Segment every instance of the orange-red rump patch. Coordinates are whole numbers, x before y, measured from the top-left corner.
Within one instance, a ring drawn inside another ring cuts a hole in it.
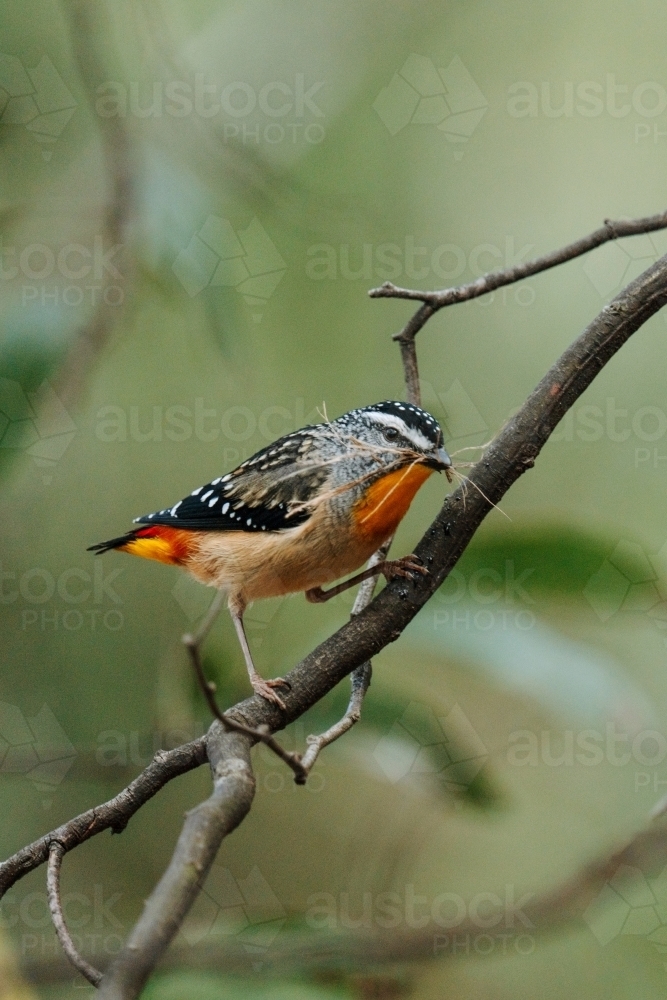
[[[354,519],[357,532],[365,539],[377,539],[379,544],[396,530],[397,526],[405,515],[417,491],[433,470],[422,464],[416,463],[390,473],[372,483],[354,507]]]
[[[181,565],[188,558],[192,545],[192,532],[163,525],[152,525],[137,530],[133,538],[123,545],[119,546],[119,550],[135,555],[169,564]]]

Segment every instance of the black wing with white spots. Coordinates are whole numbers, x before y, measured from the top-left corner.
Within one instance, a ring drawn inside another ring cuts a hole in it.
[[[258,452],[231,472],[195,490],[188,496],[169,508],[135,519],[135,523],[168,525],[187,529],[219,531],[280,531],[304,523],[312,514],[312,508],[303,506],[320,493],[330,474],[330,468],[314,461],[313,452],[315,440],[310,428],[305,428],[276,441]]]

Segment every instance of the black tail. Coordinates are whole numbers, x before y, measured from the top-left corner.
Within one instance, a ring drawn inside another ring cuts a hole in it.
[[[98,543],[87,548],[87,551],[91,551],[97,554],[102,554],[106,552],[120,547],[137,538],[137,531],[133,530],[128,532],[124,535],[104,542]]]

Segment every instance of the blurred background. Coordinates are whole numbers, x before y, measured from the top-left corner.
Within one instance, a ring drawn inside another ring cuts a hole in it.
[[[172,503],[280,435],[320,417],[405,393],[398,351],[391,338],[412,311],[406,302],[369,300],[366,290],[384,281],[435,289],[547,252],[613,219],[663,211],[667,123],[666,10],[658,1],[535,3],[217,2],[24,3],[8,5],[0,59],[2,206],[0,409],[2,671],[0,685],[0,850],[2,857],[123,788],[156,751],[199,736],[211,721],[191,678],[179,637],[203,615],[212,595],[170,568],[113,553],[96,561],[85,547],[126,530],[132,517]],[[612,881],[571,928],[538,940],[520,906],[636,832],[667,787],[667,483],[666,316],[657,314],[636,334],[566,417],[535,465],[486,521],[450,579],[397,643],[378,656],[361,723],[323,756],[304,790],[268,752],[255,751],[259,790],[251,815],[224,847],[165,967],[144,991],[149,1000],[304,997],[663,997],[667,980],[667,875],[637,871],[622,883]],[[613,243],[553,271],[436,315],[418,337],[424,405],[441,420],[461,471],[518,406],[560,353],[625,284],[667,251],[667,234],[659,232]],[[87,959],[103,968],[120,947],[169,859],[185,811],[209,793],[209,773],[203,768],[173,782],[137,814],[121,837],[99,836],[64,859],[63,892],[70,928]],[[2,902],[2,997],[62,999],[92,988],[64,964],[48,918],[43,868],[18,884]],[[440,962],[267,978],[262,962],[292,934],[432,925]],[[252,650],[265,677],[283,673],[347,619],[352,593],[319,607],[300,596],[261,603],[247,617]],[[206,667],[225,706],[248,694],[247,677],[230,622],[223,614],[206,645]],[[448,484],[435,476],[421,491],[398,534],[395,553],[409,553],[439,508]],[[349,692],[344,684],[282,736],[291,748],[341,715]],[[242,944],[248,967],[225,973],[224,944]],[[464,918],[479,925],[479,935],[456,935]]]

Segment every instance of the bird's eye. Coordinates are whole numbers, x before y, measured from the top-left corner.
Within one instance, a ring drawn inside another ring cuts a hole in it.
[[[387,427],[383,429],[383,434],[386,440],[391,441],[395,441],[398,437],[398,430],[393,427]]]

